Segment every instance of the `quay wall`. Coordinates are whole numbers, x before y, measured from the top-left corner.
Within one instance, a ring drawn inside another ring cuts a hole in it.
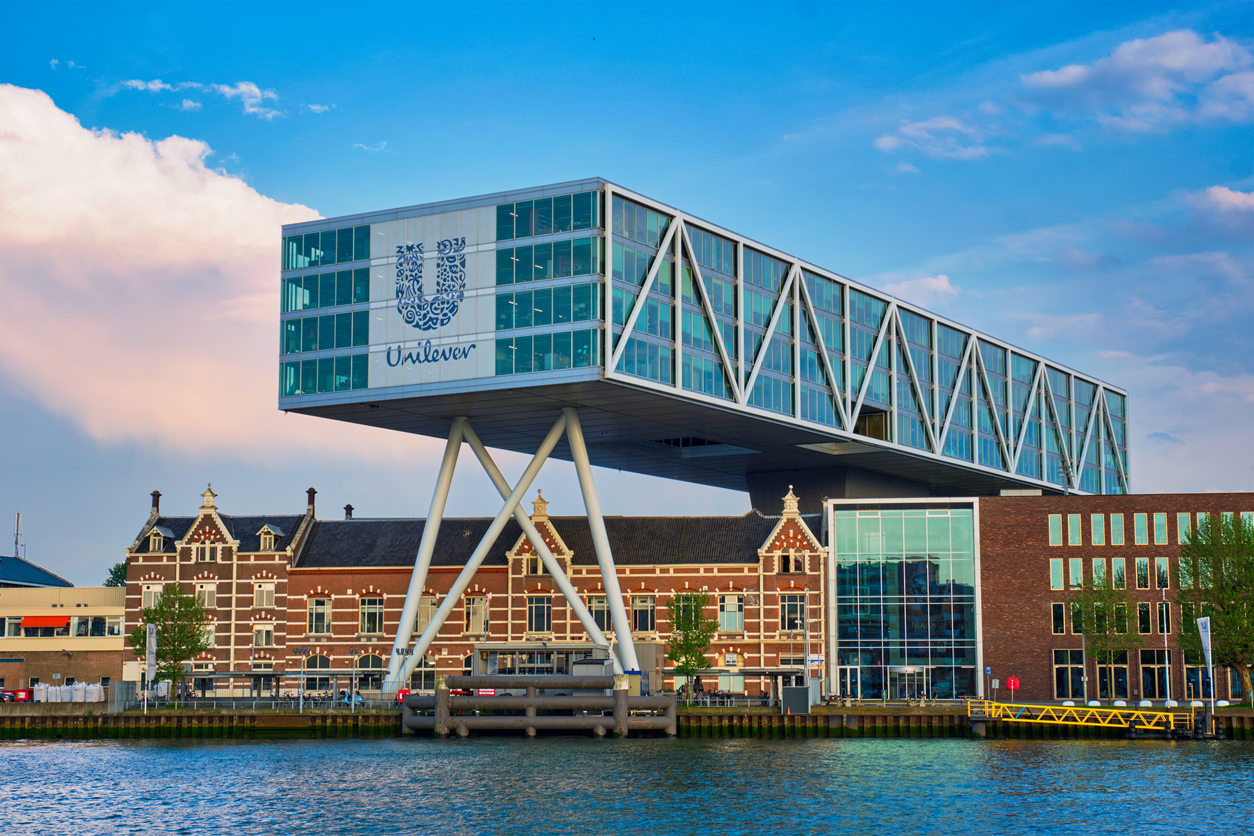
[[[264,738],[273,737],[328,738],[374,738],[401,735],[400,713],[320,714],[208,713],[167,713],[155,714],[92,715],[0,714],[0,740],[49,739]],[[751,713],[680,713],[677,719],[679,737],[832,738],[891,738],[928,739],[976,737],[965,715],[957,713],[861,713],[854,711],[790,715]],[[1123,739],[1124,729],[1016,723],[986,722],[986,739]],[[1215,716],[1220,736],[1232,740],[1254,740],[1254,712],[1222,713]]]

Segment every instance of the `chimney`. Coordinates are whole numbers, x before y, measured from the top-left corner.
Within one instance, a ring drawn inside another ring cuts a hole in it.
[[[315,488],[311,487],[307,491],[308,502],[307,507],[307,513],[313,514],[315,509],[315,497],[317,492]]]
[[[344,506],[345,516],[345,520],[353,520],[353,512],[354,508],[351,504],[347,504]]]
[[[160,498],[162,494],[158,489],[151,492],[152,500],[152,504],[151,508],[154,515],[159,513]]]

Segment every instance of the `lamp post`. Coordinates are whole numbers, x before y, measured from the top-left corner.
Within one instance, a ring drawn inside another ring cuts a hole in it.
[[[310,647],[297,647],[294,651],[300,655],[301,667],[301,674],[299,684],[299,712],[303,714],[304,691],[305,683],[305,667],[307,656],[310,651]]]
[[[350,682],[350,692],[349,697],[351,713],[355,713],[356,692],[357,680],[357,663],[359,652],[359,648],[350,648],[350,656],[352,660],[352,674]]]
[[[1164,604],[1160,607],[1159,629],[1163,636],[1164,652],[1164,662],[1166,669],[1166,691],[1164,705],[1171,700],[1171,678],[1172,668],[1169,656],[1167,632],[1171,619],[1166,611],[1166,589],[1160,587]],[[1212,681],[1212,694],[1215,686]]]

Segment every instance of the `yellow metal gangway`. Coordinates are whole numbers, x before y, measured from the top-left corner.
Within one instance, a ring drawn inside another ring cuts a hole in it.
[[[967,716],[976,720],[1000,720],[1006,722],[1028,723],[1133,729],[1139,731],[1173,732],[1179,730],[1192,730],[1195,726],[1195,709],[1164,710],[1028,704],[1003,703],[984,700],[967,700]]]

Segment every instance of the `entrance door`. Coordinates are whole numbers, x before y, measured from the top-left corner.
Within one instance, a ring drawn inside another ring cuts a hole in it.
[[[917,699],[927,692],[927,672],[925,668],[913,666],[889,666],[889,680],[888,699],[903,701]]]
[[[836,668],[836,693],[840,698],[860,699],[860,680],[858,667],[842,666]]]

